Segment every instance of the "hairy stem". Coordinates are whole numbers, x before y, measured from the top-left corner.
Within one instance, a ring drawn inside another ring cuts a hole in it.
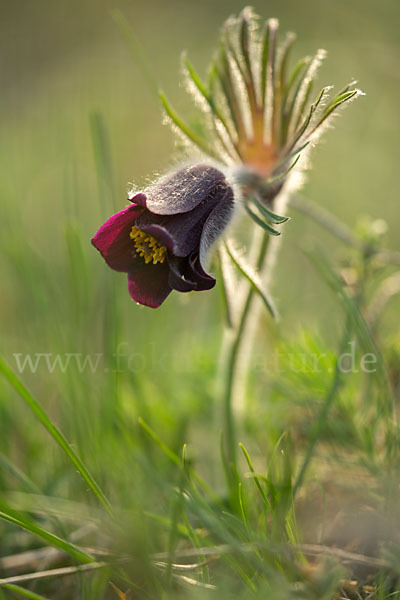
[[[244,335],[248,324],[255,293],[253,288],[249,286],[243,298],[235,328],[227,331],[228,340],[225,349],[226,372],[225,377],[224,408],[225,450],[228,464],[235,470],[237,458],[237,448],[236,429],[233,411],[233,405],[234,389],[239,360],[239,353]],[[267,253],[270,237],[266,234],[264,234],[258,253],[256,264],[257,269],[262,269]]]

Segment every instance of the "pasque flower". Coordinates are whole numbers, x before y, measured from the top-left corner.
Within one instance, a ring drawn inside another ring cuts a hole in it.
[[[275,227],[288,219],[272,212],[273,204],[296,164],[302,151],[315,142],[326,124],[340,107],[358,95],[359,91],[350,84],[329,99],[330,86],[324,87],[310,104],[316,70],[324,55],[320,49],[314,57],[305,57],[289,70],[289,57],[295,36],[288,33],[282,44],[278,44],[278,21],[270,18],[262,28],[251,8],[245,8],[238,18],[229,18],[223,28],[219,52],[211,64],[208,80],[205,84],[185,57],[184,66],[189,86],[200,106],[204,125],[193,129],[178,116],[161,93],[161,99],[168,117],[187,142],[217,167],[200,164],[186,167],[160,180],[146,190],[129,198],[132,204],[109,219],[91,240],[112,269],[128,273],[129,291],[135,301],[151,307],[158,307],[173,289],[182,292],[211,289],[215,284],[215,279],[204,271],[204,259],[209,246],[216,240],[230,219],[234,203],[233,192],[223,173],[229,173],[229,182],[235,184],[236,195],[235,202],[243,206],[255,223],[263,227],[268,234],[279,235]]]
[[[107,220],[92,239],[92,243],[101,253],[107,264],[114,270],[128,274],[129,293],[136,302],[154,308],[159,307],[173,289],[182,292],[208,290],[215,286],[215,279],[204,271],[204,260],[210,247],[228,223],[233,211],[233,192],[221,171],[211,166],[201,164],[187,167],[161,179],[142,193],[137,193],[129,197],[131,204]]]

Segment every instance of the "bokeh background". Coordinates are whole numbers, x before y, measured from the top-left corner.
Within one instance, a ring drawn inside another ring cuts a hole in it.
[[[172,294],[163,307],[155,311],[134,305],[127,292],[125,277],[108,270],[89,240],[106,217],[125,205],[129,181],[139,188],[173,165],[174,139],[170,128],[162,124],[162,110],[149,78],[165,91],[174,106],[190,120],[195,112],[181,83],[180,54],[184,49],[203,75],[214,51],[223,20],[244,8],[239,0],[131,1],[125,0],[1,1],[0,38],[0,291],[0,351],[11,367],[16,368],[14,354],[59,353],[103,354],[98,372],[38,368],[35,374],[28,369],[21,376],[55,418],[103,484],[121,499],[133,493],[126,438],[129,426],[137,440],[137,416],[142,415],[177,449],[188,439],[206,457],[214,451],[208,443],[210,417],[215,414],[215,378],[222,331],[223,311],[218,289],[203,294]],[[399,0],[274,0],[252,3],[262,18],[279,17],[281,31],[293,30],[298,34],[293,59],[323,48],[329,52],[319,74],[320,86],[333,83],[338,88],[355,78],[365,95],[343,111],[314,153],[303,194],[328,209],[353,228],[362,215],[385,219],[389,225],[385,245],[398,251],[400,226],[398,161],[400,77]],[[291,211],[292,220],[286,225],[273,290],[282,318],[282,332],[294,338],[304,330],[334,348],[343,318],[334,296],[321,281],[300,249],[311,240],[338,262],[344,251],[338,242],[303,216]],[[33,418],[2,383],[0,401],[0,448],[46,493],[71,497],[79,485],[61,456],[48,451],[49,441]],[[121,375],[112,373],[113,356],[120,343],[124,352],[135,356],[132,368]],[[396,331],[399,304],[392,303],[382,326],[389,334]],[[142,49],[138,54],[117,23],[124,15]],[[2,489],[17,490],[16,481],[1,471]],[[258,340],[262,352],[271,350],[271,338]],[[253,400],[252,419],[267,396]],[[210,475],[214,465],[208,462],[206,470]]]

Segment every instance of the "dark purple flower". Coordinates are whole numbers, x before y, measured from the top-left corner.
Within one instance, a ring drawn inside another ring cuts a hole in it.
[[[223,174],[215,168],[205,165],[197,165],[184,168],[169,176],[163,178],[147,189],[145,193],[138,193],[129,198],[133,204],[109,218],[90,241],[98,249],[109,266],[116,271],[128,273],[129,293],[135,301],[153,308],[159,307],[173,289],[181,292],[196,291],[211,289],[215,284],[215,279],[204,271],[203,267],[205,255],[212,244],[222,232],[229,221],[233,211],[233,193]]]

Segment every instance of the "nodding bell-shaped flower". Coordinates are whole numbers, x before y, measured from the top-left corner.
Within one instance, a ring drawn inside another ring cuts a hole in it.
[[[210,247],[221,234],[230,220],[234,206],[233,192],[221,171],[211,166],[200,164],[187,167],[161,179],[141,193],[137,193],[128,198],[132,204],[107,220],[92,239],[92,243],[100,252],[108,265],[114,270],[127,273],[129,293],[136,302],[154,308],[159,307],[173,289],[182,292],[208,290],[215,286],[216,280],[204,270],[205,258]]]

